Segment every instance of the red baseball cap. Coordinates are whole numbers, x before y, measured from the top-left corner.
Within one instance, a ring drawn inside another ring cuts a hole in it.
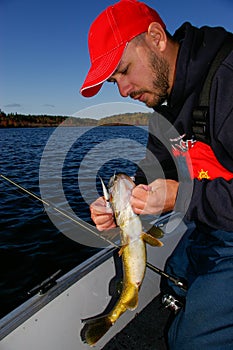
[[[91,67],[79,92],[85,97],[91,97],[98,93],[102,85],[115,71],[119,63],[125,48],[128,42],[138,35],[148,30],[150,23],[157,22],[164,28],[166,27],[164,23],[157,12],[145,4],[136,0],[122,0],[105,9],[95,20],[92,24],[89,31],[88,40],[89,51],[91,63]]]

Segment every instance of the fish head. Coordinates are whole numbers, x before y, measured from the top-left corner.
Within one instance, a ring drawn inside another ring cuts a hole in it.
[[[118,173],[120,174],[116,174],[111,177],[108,185],[110,197],[110,201],[112,206],[115,213],[116,214],[125,210],[128,205],[130,205],[130,199],[132,191],[135,186],[135,184],[131,178],[127,175],[123,173]]]

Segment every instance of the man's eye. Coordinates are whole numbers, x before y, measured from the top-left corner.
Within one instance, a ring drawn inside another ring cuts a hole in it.
[[[122,76],[123,75],[126,75],[128,70],[128,67],[127,67],[121,71]]]

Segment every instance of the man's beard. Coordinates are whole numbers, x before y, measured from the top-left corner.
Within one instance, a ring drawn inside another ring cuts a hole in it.
[[[153,84],[153,91],[143,89],[136,91],[132,92],[130,95],[131,98],[133,98],[144,93],[148,93],[151,95],[153,95],[153,99],[145,102],[148,107],[152,108],[162,104],[163,102],[167,100],[168,96],[169,82],[169,66],[166,60],[162,58],[160,58],[154,53],[150,53],[149,60],[148,60],[150,64],[153,77],[154,77]]]
[[[152,90],[154,97],[152,101],[148,102],[147,106],[150,107],[154,107],[160,105],[165,101],[166,101],[168,97],[169,81],[169,66],[168,62],[164,59],[163,58],[159,58],[156,54],[152,53],[151,52],[149,59],[149,61],[151,65],[152,70],[152,74],[154,75],[153,85],[155,92],[155,94]]]

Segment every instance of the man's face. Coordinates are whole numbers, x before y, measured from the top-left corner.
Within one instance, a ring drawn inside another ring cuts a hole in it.
[[[167,99],[169,86],[169,65],[165,59],[156,55],[147,45],[135,45],[133,39],[127,46],[120,62],[115,72],[107,81],[117,83],[119,91],[122,97],[127,97],[129,96],[133,99],[138,100],[144,103],[149,107],[154,107],[159,105]]]

